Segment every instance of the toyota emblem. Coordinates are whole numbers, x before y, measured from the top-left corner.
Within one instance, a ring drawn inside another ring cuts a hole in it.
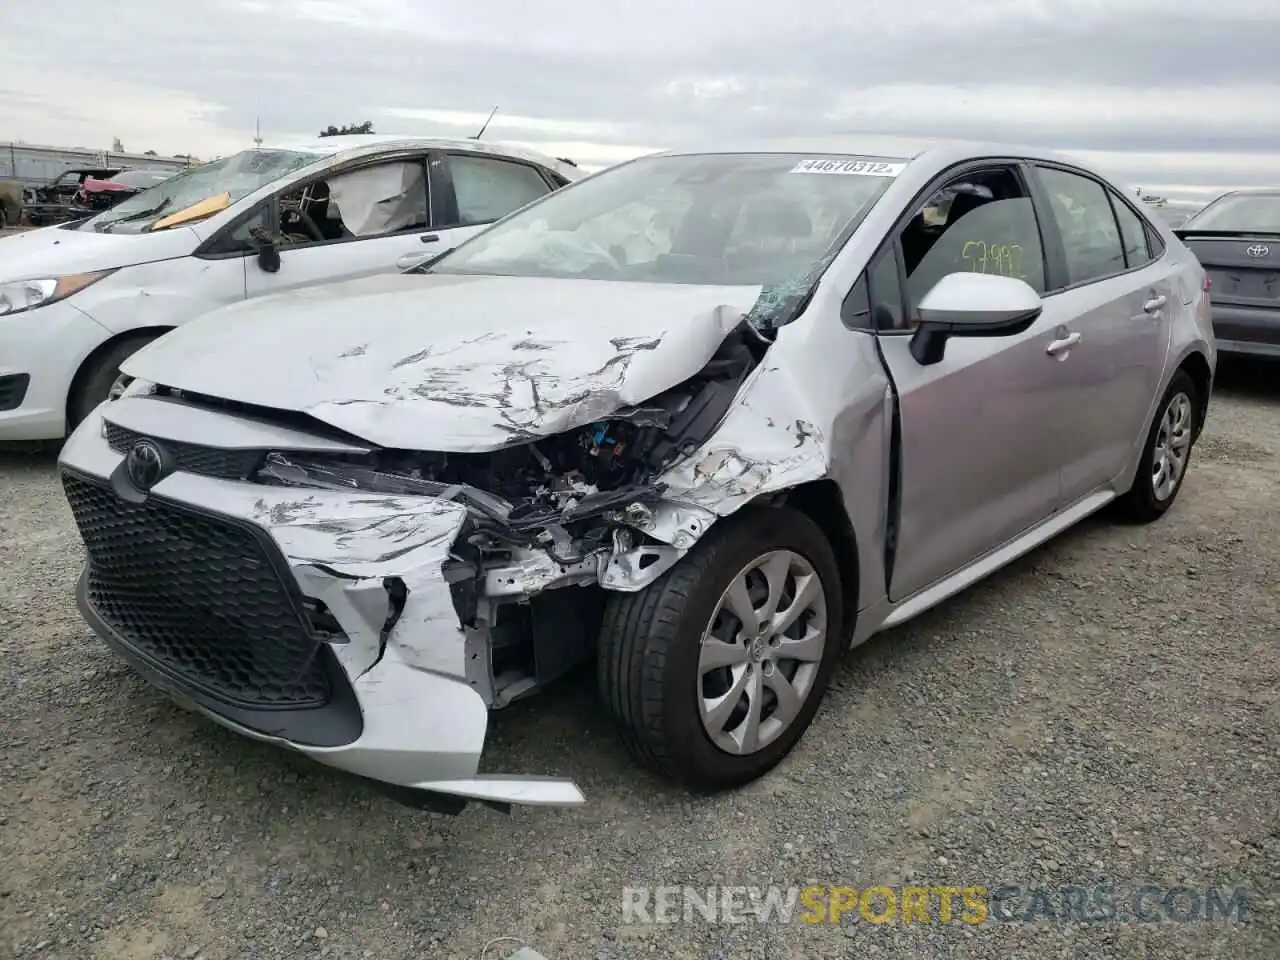
[[[129,479],[139,490],[146,491],[155,485],[162,478],[166,471],[166,458],[161,448],[152,441],[144,439],[137,441],[129,451],[126,460],[126,469]]]
[[[1262,244],[1255,244],[1248,247],[1245,252],[1250,257],[1256,259],[1266,257],[1270,252],[1269,246]]]

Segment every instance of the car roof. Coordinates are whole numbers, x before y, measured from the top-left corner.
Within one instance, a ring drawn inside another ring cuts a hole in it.
[[[842,135],[813,138],[776,138],[663,151],[669,155],[717,153],[753,153],[772,152],[821,155],[828,154],[864,156],[909,161],[927,158],[943,166],[970,158],[1007,156],[1067,163],[1079,167],[1088,166],[1059,151],[1023,144],[938,138],[918,138],[876,135]]]
[[[1280,196],[1280,187],[1249,187],[1247,188],[1239,188],[1227,191],[1219,195],[1216,199],[1221,199],[1226,197],[1235,196],[1275,197]]]
[[[370,134],[355,134],[320,137],[304,140],[268,144],[266,148],[312,153],[320,157],[343,155],[343,159],[401,150],[434,149],[482,154],[526,160],[554,170],[569,179],[578,179],[583,173],[572,165],[550,156],[523,146],[499,141],[483,141],[467,139]]]

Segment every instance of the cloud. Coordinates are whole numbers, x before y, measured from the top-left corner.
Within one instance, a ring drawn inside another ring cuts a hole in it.
[[[959,6],[937,0],[890,4],[859,0],[648,0],[643,4],[612,0],[575,7],[533,6],[520,0],[190,0],[181,8],[155,0],[117,4],[108,20],[84,16],[82,0],[5,0],[9,28],[0,39],[0,112],[6,130],[23,139],[105,146],[117,135],[129,148],[207,154],[247,147],[258,116],[270,140],[309,135],[332,123],[373,120],[378,131],[471,136],[499,104],[485,138],[517,140],[593,167],[695,140],[882,132],[1026,142],[1084,152],[1135,181],[1204,188],[1280,181],[1280,87],[1267,37],[1280,30],[1280,6],[1234,0],[1172,8],[1162,0],[991,0]]]

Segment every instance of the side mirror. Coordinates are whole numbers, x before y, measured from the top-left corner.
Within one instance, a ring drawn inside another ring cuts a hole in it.
[[[943,358],[946,341],[953,337],[992,337],[1016,335],[1027,330],[1041,314],[1044,305],[1034,289],[1024,281],[1015,278],[966,272],[947,274],[925,295],[918,307],[920,322],[910,344],[912,356],[922,365],[935,364]]]
[[[264,227],[255,227],[250,230],[250,235],[257,250],[257,264],[264,272],[271,273],[278,272],[281,266],[281,257],[278,247],[270,233]]]
[[[269,239],[259,244],[257,260],[259,266],[264,272],[273,273],[278,272],[281,266],[281,257],[278,247]]]

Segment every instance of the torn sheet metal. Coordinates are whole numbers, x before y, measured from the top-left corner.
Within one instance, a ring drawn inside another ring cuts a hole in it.
[[[320,564],[352,577],[385,575],[387,563],[394,561],[410,568],[445,558],[466,516],[465,508],[451,502],[419,497],[397,497],[357,493],[329,494],[325,491],[286,490],[286,497],[273,490],[259,488],[250,518],[267,529],[291,560]]]
[[[743,388],[725,420],[709,441],[671,468],[660,478],[672,503],[665,516],[678,517],[681,509],[701,508],[719,516],[727,516],[757,497],[823,478],[829,471],[829,453],[826,438],[828,427],[819,424],[806,401],[806,385],[796,380],[789,370],[767,359]],[[705,532],[705,520],[694,515],[696,522],[691,528],[687,521],[674,529],[673,544],[688,546]],[[685,543],[676,538],[683,533]]]
[[[218,312],[215,323],[189,322],[127,361],[122,369],[130,376],[273,408],[304,412],[367,441],[390,447],[453,452],[486,451],[584,426],[627,406],[642,402],[698,373],[758,299],[760,287],[659,284],[542,278],[388,275],[285,294]]]
[[[176,473],[156,484],[155,493],[198,505],[214,491],[218,513],[242,517],[264,528],[280,547],[305,592],[326,604],[346,632],[347,643],[335,646],[335,652],[356,675],[370,668],[382,653],[382,630],[387,615],[385,580],[396,577],[407,590],[405,602],[385,642],[398,647],[398,657],[407,665],[460,679],[466,679],[465,637],[442,568],[467,515],[465,506],[428,497],[404,497],[254,485],[210,485],[209,479]]]

